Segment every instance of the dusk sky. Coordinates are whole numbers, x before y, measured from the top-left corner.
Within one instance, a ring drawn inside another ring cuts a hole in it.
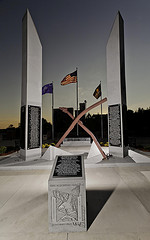
[[[61,80],[69,73],[75,71],[78,67],[79,91],[79,102],[87,101],[87,107],[99,100],[97,100],[93,97],[93,93],[101,80],[102,84],[102,91],[103,97],[107,97],[106,58],[106,46],[113,23],[119,9],[124,21],[125,35],[125,56],[127,103],[128,109],[136,110],[140,107],[145,109],[150,107],[150,45],[150,0],[57,0],[53,1],[49,0],[0,0],[0,99],[0,129],[5,128],[12,124],[16,127],[20,121],[21,93],[22,57],[22,19],[28,7],[41,41],[43,49],[43,85],[54,82],[54,108],[63,107],[76,107],[76,84],[71,84],[64,86],[60,85]],[[43,102],[43,117],[50,121],[51,111],[51,94],[46,94],[42,96]],[[98,107],[90,113],[100,113],[100,107]],[[105,103],[103,107],[103,112],[107,114],[107,104]]]

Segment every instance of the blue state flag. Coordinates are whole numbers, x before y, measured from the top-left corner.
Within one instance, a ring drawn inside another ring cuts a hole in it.
[[[53,93],[53,83],[49,83],[51,84],[47,84],[42,87],[42,95],[43,95],[47,93]]]

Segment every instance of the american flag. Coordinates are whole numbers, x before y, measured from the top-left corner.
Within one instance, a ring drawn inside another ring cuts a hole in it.
[[[72,83],[76,83],[77,81],[77,70],[65,76],[63,80],[61,81],[61,85],[66,85]]]

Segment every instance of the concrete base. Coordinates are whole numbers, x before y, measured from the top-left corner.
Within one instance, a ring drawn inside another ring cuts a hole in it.
[[[43,155],[42,158],[43,159],[48,160],[52,160],[53,161],[57,155],[72,155],[72,153],[70,153],[59,148],[53,147],[55,146],[50,146]]]
[[[94,141],[93,141],[89,152],[87,158],[87,159],[97,155],[101,155],[101,154]]]
[[[129,151],[129,156],[137,163],[150,163],[150,157],[146,156],[143,155],[137,152],[130,150]]]
[[[112,155],[116,157],[120,157],[123,158],[127,156],[128,156],[128,147],[119,147],[109,146],[109,153]]]
[[[100,158],[103,159],[103,157],[96,145],[94,141],[93,141],[90,149],[88,154],[87,159],[90,158],[95,157],[93,156],[98,156],[98,154]],[[102,147],[102,149],[106,155],[109,154],[109,150],[108,147]]]
[[[41,156],[41,148],[38,148],[34,149],[30,149],[28,150],[20,149],[20,158],[26,161],[34,160],[40,158]]]
[[[56,158],[53,167],[48,183],[48,210],[49,228],[49,232],[79,232],[86,231],[87,227],[86,220],[86,199],[84,162],[83,156],[61,156]],[[78,171],[80,174],[78,177]]]
[[[65,138],[63,142],[62,146],[90,146],[91,145],[90,138]]]

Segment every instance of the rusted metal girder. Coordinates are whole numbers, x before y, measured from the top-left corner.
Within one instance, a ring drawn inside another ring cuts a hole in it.
[[[95,143],[96,145],[103,157],[103,159],[106,159],[107,157],[101,147],[99,143],[93,133],[85,126],[84,125],[82,122],[82,121],[79,120],[78,123],[91,137]],[[62,107],[58,108],[63,111],[63,112],[67,114],[74,120],[75,119],[73,115],[69,112],[67,108]]]
[[[61,146],[60,145],[70,132],[78,122],[82,116],[86,114],[87,112],[96,107],[100,105],[101,104],[102,104],[107,101],[107,98],[105,98],[92,105],[80,113],[74,120],[68,129],[60,139],[57,143],[56,146],[57,147]]]

